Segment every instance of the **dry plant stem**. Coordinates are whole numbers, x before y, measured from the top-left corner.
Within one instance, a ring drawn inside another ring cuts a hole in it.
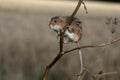
[[[72,14],[71,17],[74,18],[74,17],[78,11],[80,7],[82,2],[83,2],[83,0],[79,0],[79,1],[76,8]]]
[[[89,74],[91,75],[94,80],[96,79],[96,75],[95,75],[87,69],[85,68],[84,70]]]
[[[59,40],[60,48],[60,52],[59,52],[60,54],[63,50],[63,44],[64,32],[66,31],[60,30],[60,42]]]
[[[82,74],[80,78],[77,79],[80,80],[84,80],[82,79],[86,76],[87,72],[86,70],[83,74],[83,76]]]
[[[83,64],[82,53],[80,49],[78,50],[79,54],[80,64],[80,73],[79,74],[81,75],[83,71]],[[78,41],[77,43],[77,47],[81,46],[80,45]],[[79,80],[81,76],[78,76],[78,80]]]
[[[43,76],[42,80],[47,80],[47,78],[49,71],[54,64],[64,55],[62,54],[63,48],[63,43],[64,33],[61,29],[60,34],[60,43],[59,41],[60,47],[60,52],[59,53],[51,63],[47,66]]]
[[[47,78],[49,71],[53,66],[54,64],[55,66],[55,64],[63,55],[62,50],[63,52],[63,41],[64,35],[64,31],[61,30],[60,33],[60,43],[59,41],[60,47],[60,52],[59,53],[51,63],[47,66],[43,76],[42,80],[47,80]]]
[[[78,49],[87,48],[92,48],[99,47],[103,47],[114,43],[120,41],[120,37],[118,38],[106,43],[102,43],[93,45],[88,45],[77,47],[76,48],[64,51],[64,54],[74,51]]]
[[[104,73],[100,75],[95,76],[99,78],[100,78],[104,76],[115,75],[119,75],[120,77],[120,72],[106,72],[108,73]]]
[[[58,60],[64,55],[63,50],[63,45],[64,33],[67,28],[68,27],[65,27],[65,29],[60,31],[60,39],[59,43],[60,45],[60,49],[59,53],[55,58],[46,68],[44,74],[42,78],[42,80],[47,80],[47,78],[49,71]],[[79,0],[78,4],[76,8],[73,13],[68,20],[66,25],[65,26],[67,26],[69,23],[70,25],[72,21],[77,12],[78,11],[81,4],[83,0]]]
[[[91,75],[94,80],[98,80],[103,77],[106,76],[115,75],[119,75],[120,77],[120,72],[109,72],[98,75],[96,75],[91,72],[87,69],[84,69],[84,71],[88,72],[85,74],[89,73],[87,74]],[[82,80],[85,76],[84,74],[82,79],[79,80]]]
[[[47,80],[47,78],[49,71],[51,68],[52,66],[53,68],[53,65],[64,55],[61,53],[59,53],[55,58],[46,68],[44,74],[42,78],[42,80]]]
[[[83,80],[87,73],[87,71],[85,70],[83,70],[82,74],[78,75],[78,76],[77,80]]]
[[[92,76],[93,79],[96,80],[96,75],[95,75],[87,69],[85,68],[84,67],[83,74],[78,75],[78,78],[77,80],[83,80],[88,73],[91,77]],[[82,77],[79,78],[80,75]]]
[[[88,13],[88,11],[86,6],[84,2],[81,3],[84,5],[84,8],[86,12],[87,15]]]

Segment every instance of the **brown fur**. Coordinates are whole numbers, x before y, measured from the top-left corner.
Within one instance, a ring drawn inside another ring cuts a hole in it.
[[[81,21],[80,21],[77,19],[74,21],[73,22],[69,27],[69,29],[73,34],[74,32],[74,38],[73,42],[78,42],[82,37],[82,25]]]

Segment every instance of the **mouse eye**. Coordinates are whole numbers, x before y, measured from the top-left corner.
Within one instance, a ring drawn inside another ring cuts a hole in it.
[[[54,23],[57,23],[57,20],[54,20]]]

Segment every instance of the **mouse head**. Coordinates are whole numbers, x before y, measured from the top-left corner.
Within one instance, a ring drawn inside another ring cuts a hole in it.
[[[65,26],[67,22],[67,21],[66,17],[62,16],[56,16],[52,18],[49,24],[49,27],[55,31],[58,32],[65,27]]]

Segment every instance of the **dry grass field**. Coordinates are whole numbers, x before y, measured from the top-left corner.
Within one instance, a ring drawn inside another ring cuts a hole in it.
[[[77,3],[78,2],[66,1],[40,1],[36,0],[30,1],[26,0],[0,0],[0,80],[37,80],[40,74],[42,76],[43,72],[45,69],[46,65],[50,63],[54,58],[57,55],[59,48],[58,40],[54,31],[50,30],[48,26],[50,19],[52,16],[61,15],[71,15]],[[92,44],[94,44],[103,42],[107,42],[111,39],[110,38],[114,39],[120,36],[120,4],[97,2],[86,2],[89,14],[85,14],[85,12],[83,6],[81,6],[80,10],[77,14],[76,16],[82,20],[83,24],[84,35],[80,43],[81,45]],[[83,56],[84,62],[84,66],[91,70],[91,71],[96,74],[101,70],[105,72],[116,71],[120,72],[120,42],[115,43],[115,44],[100,48],[94,48],[82,49]],[[49,77],[49,79],[54,80],[72,80],[75,76],[75,75],[79,73],[80,66],[77,51],[75,51],[71,53],[64,56],[51,70]],[[111,18],[117,17],[119,21],[118,20],[118,25],[108,25],[105,23],[107,22],[106,17],[113,17]],[[116,75],[112,76],[106,77],[106,80],[120,80],[120,76],[114,76]],[[77,45],[71,44],[67,44],[69,45],[65,45],[65,49],[69,49],[74,47]],[[113,35],[111,34],[110,30],[113,26],[116,31]],[[84,79],[87,80],[91,80],[88,78]]]

